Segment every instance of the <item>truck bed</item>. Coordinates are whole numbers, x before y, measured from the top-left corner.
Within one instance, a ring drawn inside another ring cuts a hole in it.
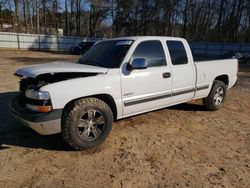
[[[211,89],[213,82],[219,74],[221,76],[226,76],[228,79],[228,89],[232,87],[235,83],[237,79],[237,68],[238,64],[236,59],[224,59],[222,60],[215,60],[201,61],[195,62],[196,71],[197,73],[197,78],[196,83],[197,87],[201,87],[204,86],[209,85],[209,88],[206,90],[197,91],[194,98],[201,98],[206,97]]]
[[[197,63],[205,61],[210,61],[223,60],[234,59],[232,58],[227,58],[227,59],[220,57],[205,57],[197,56],[193,56],[194,61]]]

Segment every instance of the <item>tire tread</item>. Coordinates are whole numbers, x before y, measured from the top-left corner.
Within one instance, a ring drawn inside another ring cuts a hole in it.
[[[103,101],[97,98],[96,98],[90,97],[92,98],[85,98],[77,100],[65,110],[62,117],[61,131],[64,142],[65,141],[76,150],[86,150],[93,149],[97,147],[107,138],[108,134],[105,134],[99,137],[98,140],[97,144],[93,145],[94,144],[88,144],[88,142],[87,141],[83,147],[81,144],[81,146],[74,141],[74,139],[70,133],[70,128],[72,125],[71,123],[74,118],[75,118],[75,114],[81,109],[81,106],[98,106],[103,109],[107,111],[110,115],[110,121],[113,122],[113,114],[109,106]],[[112,122],[110,127],[109,125],[108,128],[108,133],[111,131],[112,127]]]
[[[210,111],[215,111],[219,109],[222,105],[225,99],[226,95],[226,87],[225,83],[219,80],[215,80],[213,84],[212,88],[209,94],[206,98],[203,99],[203,103],[205,108]],[[225,94],[225,95],[221,104],[218,106],[215,105],[213,99],[214,101],[214,93],[217,88],[221,86],[222,87],[223,87]]]

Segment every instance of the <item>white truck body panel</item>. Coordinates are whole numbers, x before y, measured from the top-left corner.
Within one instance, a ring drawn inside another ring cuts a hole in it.
[[[53,104],[53,108],[58,109],[63,108],[68,102],[79,98],[101,94],[107,94],[113,97],[117,107],[117,119],[134,115],[160,108],[188,101],[194,99],[206,97],[208,95],[214,80],[219,75],[228,75],[232,81],[229,85],[230,88],[236,81],[237,65],[237,60],[223,60],[199,62],[194,64],[192,54],[186,40],[180,38],[142,37],[135,37],[136,39],[124,59],[120,69],[110,69],[106,74],[102,74],[92,77],[74,79],[47,85],[40,89],[44,91],[49,91]],[[138,44],[146,40],[157,40],[161,41],[166,55],[167,66],[161,67],[151,67],[144,70],[135,70],[130,72],[126,68],[127,63],[131,61],[131,56]],[[175,66],[171,64],[171,59],[167,49],[166,40],[175,40],[182,41],[186,50],[188,58],[188,64]],[[140,100],[145,100],[151,97],[158,97],[161,99],[135,104],[137,105],[125,105]],[[167,96],[179,92],[185,91],[188,90],[194,90],[191,92],[169,97],[161,98],[158,96]],[[162,72],[171,72],[173,76],[169,79],[162,79]],[[196,83],[198,87],[208,86],[207,88],[196,92]],[[100,67],[99,72],[105,72],[106,70]],[[98,71],[98,67],[95,71],[93,68],[93,72]],[[197,72],[197,84],[196,81],[196,70]],[[85,66],[82,70],[84,71]]]
[[[223,60],[209,61],[195,62],[197,73],[197,83],[196,83],[198,87],[209,85],[208,89],[197,91],[194,97],[194,99],[206,97],[211,89],[214,79],[220,75],[227,75],[229,79],[229,83],[226,89],[230,89],[235,83],[237,79],[237,68],[238,64],[236,59],[231,59],[229,60]]]
[[[149,67],[145,70],[141,70],[127,71],[127,64],[131,62],[131,57],[136,48],[141,42],[145,40],[144,38],[136,37],[132,37],[135,41],[126,55],[121,66],[120,72],[121,76],[122,100],[124,104],[123,107],[123,117],[127,117],[133,115],[138,114],[138,112],[144,112],[149,111],[153,109],[165,107],[166,105],[171,103],[169,97],[161,98],[159,100],[155,100],[139,103],[135,105],[129,105],[136,101],[145,100],[163,95],[167,96],[171,94],[172,82],[172,78],[168,79],[162,79],[162,74],[165,72],[171,72],[171,67],[167,65],[162,67]],[[156,40],[161,42],[163,47],[164,52],[166,53],[166,49],[163,43],[162,38],[156,37],[146,37],[146,41],[147,40]]]
[[[122,96],[121,98],[120,78],[119,69],[111,69],[105,74],[100,74],[96,76],[87,77],[68,80],[47,85],[41,88],[42,91],[49,91],[53,106],[54,109],[62,109],[69,102],[73,100],[81,98],[84,96],[91,96],[101,94],[107,94],[112,96],[117,106],[117,113],[119,117],[122,117],[122,109],[121,104]]]
[[[43,64],[33,65],[22,68],[17,70],[15,74],[18,75],[28,77],[35,78],[40,75],[44,74],[48,74],[48,73],[52,74],[57,73],[103,73],[107,72],[108,69],[100,67],[93,66],[87,65],[82,65],[73,63],[63,62],[57,61],[59,62],[54,62]]]
[[[194,63],[191,51],[186,40],[181,38],[167,37],[125,37],[117,39],[108,39],[111,40],[133,40],[132,44],[125,56],[121,64],[120,68],[113,68],[111,69],[93,66],[78,64],[71,64],[59,62],[43,65],[33,66],[17,70],[16,75],[20,75],[34,78],[40,74],[64,72],[98,73],[94,76],[71,79],[53,83],[41,87],[40,90],[49,92],[52,103],[53,109],[62,109],[70,102],[81,98],[103,94],[109,95],[113,98],[116,105],[118,119],[142,113],[195,99],[207,97],[210,91],[216,77],[224,75],[228,77],[228,89],[232,87],[236,82],[237,78],[237,60],[224,60],[197,62]],[[133,52],[141,41],[157,40],[161,42],[163,50],[165,54],[166,66],[154,67],[149,67],[145,69],[135,70],[127,70],[127,64],[131,63],[131,59]],[[172,65],[170,54],[166,41],[182,41],[186,51],[188,63],[181,65]],[[172,76],[166,79],[162,77],[164,73],[170,73]]]
[[[192,99],[193,96],[195,91],[193,89],[195,88],[195,81],[196,77],[195,70],[195,66],[193,62],[193,58],[192,53],[188,44],[186,41],[187,40],[180,39],[179,42],[180,40],[183,44],[185,48],[186,54],[187,52],[188,63],[183,65],[173,65],[171,62],[173,78],[172,82],[172,91],[173,93],[178,92],[190,90],[192,90],[194,91],[192,92],[185,93],[181,95],[177,95],[172,97],[172,103],[176,104],[182,102],[188,101],[188,100]],[[172,38],[171,41],[173,40]]]

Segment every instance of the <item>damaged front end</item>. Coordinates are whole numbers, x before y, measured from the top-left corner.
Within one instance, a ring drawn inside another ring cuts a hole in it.
[[[60,125],[62,112],[62,109],[53,109],[53,102],[48,91],[44,91],[40,88],[47,85],[72,79],[84,78],[85,77],[95,76],[99,74],[104,74],[108,71],[107,69],[91,66],[80,65],[61,63],[50,63],[52,64],[37,65],[19,69],[13,74],[20,78],[19,87],[19,93],[12,101],[10,105],[10,109],[13,116],[20,122],[26,126],[30,127],[40,134],[45,135],[57,133],[61,131]]]
[[[88,65],[84,65],[72,63],[62,62],[53,62],[51,63],[34,65],[22,68],[17,70],[14,75],[20,77],[20,99],[26,108],[32,111],[42,113],[46,113],[52,111],[52,103],[48,92],[44,91],[40,91],[40,88],[46,85],[71,79],[83,78],[84,77],[95,76],[98,74],[105,74],[108,70],[106,68]]]
[[[39,75],[35,78],[20,76],[20,83],[19,88],[21,101],[25,104],[26,108],[32,111],[43,113],[47,113],[51,111],[52,111],[52,103],[48,92],[38,90],[42,87],[49,84],[53,83],[67,80],[92,76],[96,76],[98,74],[96,73],[67,73],[63,72],[65,73],[52,73]]]
[[[22,76],[20,75],[16,75],[20,77],[20,85],[19,89],[22,95],[24,95],[26,90],[29,88],[35,89],[37,90],[46,85],[53,83],[67,80],[71,79],[87,77],[91,76],[95,76],[98,74],[96,73],[77,73],[73,72],[75,73],[51,73],[39,75],[36,77],[35,78]]]

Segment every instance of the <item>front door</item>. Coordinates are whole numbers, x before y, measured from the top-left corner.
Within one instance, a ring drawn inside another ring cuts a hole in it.
[[[130,71],[125,68],[122,69],[121,77],[122,89],[123,115],[124,117],[137,114],[143,112],[149,111],[155,109],[166,106],[170,103],[171,95],[172,80],[171,73],[171,69],[169,65],[167,65],[164,51],[162,46],[162,42],[158,40],[150,40],[148,41],[143,41],[139,43],[132,54],[131,60],[138,58],[144,58],[149,66],[145,69],[137,70]]]

